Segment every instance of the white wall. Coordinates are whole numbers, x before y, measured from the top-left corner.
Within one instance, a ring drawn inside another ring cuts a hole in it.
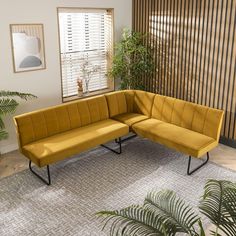
[[[38,96],[38,99],[29,102],[19,101],[22,103],[17,110],[16,114],[19,114],[41,108],[61,103],[61,85],[59,59],[59,45],[57,19],[57,7],[81,7],[110,8],[114,8],[115,24],[115,35],[116,41],[120,36],[121,30],[125,27],[131,27],[131,16],[132,12],[131,8],[132,0],[36,0],[2,0],[0,3],[0,33],[1,37],[0,42],[0,90],[8,90],[33,93]],[[37,71],[13,74],[12,56],[9,25],[16,23],[44,23],[45,44],[46,64],[47,69]],[[0,143],[0,153],[5,153],[17,149],[17,144],[12,116],[8,116],[4,119],[9,133],[9,139]]]

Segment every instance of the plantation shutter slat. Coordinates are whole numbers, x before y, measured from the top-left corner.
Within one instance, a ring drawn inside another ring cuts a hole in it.
[[[82,69],[85,62],[88,62],[87,66],[87,70],[93,70],[97,67],[96,71],[90,74],[89,91],[91,92],[108,88],[109,84],[108,83],[107,72],[109,63],[108,61],[112,48],[112,13],[110,10],[82,9],[59,9],[59,24],[61,61],[62,81],[62,88],[63,98],[71,96],[77,95],[77,80],[78,78],[82,79],[85,77]],[[85,83],[83,79],[83,88],[85,89]]]

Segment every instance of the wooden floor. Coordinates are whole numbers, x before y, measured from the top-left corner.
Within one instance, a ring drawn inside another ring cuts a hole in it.
[[[0,156],[0,179],[14,174],[18,172],[22,171],[28,168],[28,159],[23,156],[23,155],[18,152],[20,151],[14,151]],[[210,152],[210,160],[220,165],[225,167],[236,171],[236,149],[231,148],[227,146],[221,144],[216,148]],[[215,228],[214,226],[210,226],[207,231],[205,235],[210,236],[210,230],[214,230]]]
[[[23,156],[23,155],[18,152],[20,151],[14,151],[0,156],[0,179],[4,177],[9,176],[15,173],[19,172],[28,168],[28,159]],[[236,170],[236,149],[220,144],[219,146],[210,152],[210,160],[220,165],[233,170]]]

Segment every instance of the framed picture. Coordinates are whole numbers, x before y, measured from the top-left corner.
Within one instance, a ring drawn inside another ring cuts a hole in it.
[[[44,69],[46,68],[45,56],[44,41],[44,35],[43,24],[10,24],[11,41],[12,45],[13,65],[15,73],[29,71]]]

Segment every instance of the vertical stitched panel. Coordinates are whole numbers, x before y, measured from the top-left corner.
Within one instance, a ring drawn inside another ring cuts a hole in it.
[[[209,108],[203,106],[197,105],[196,107],[195,105],[195,110],[193,119],[192,124],[192,130],[200,133],[204,133],[203,132],[205,121],[205,117],[206,119],[207,112]]]
[[[92,124],[94,122],[100,121],[100,114],[99,107],[97,101],[97,99],[100,99],[98,98],[95,99],[94,98],[87,100],[87,102],[90,114]]]
[[[46,123],[48,135],[49,136],[56,134],[59,132],[59,126],[58,122],[57,115],[54,108],[50,109],[45,111],[43,111],[44,117]]]
[[[80,115],[78,110],[77,105],[76,103],[71,103],[73,104],[68,104],[67,108],[69,116],[70,122],[71,129],[72,128],[76,128],[81,127],[81,122]]]
[[[192,123],[194,115],[195,109],[196,104],[185,102],[185,103],[181,119],[181,127],[183,127],[191,130],[192,128]]]
[[[177,126],[181,126],[182,119],[182,115],[184,110],[185,105],[185,101],[184,101],[177,99],[176,99],[174,103],[172,114],[171,123],[177,125]]]
[[[134,91],[130,90],[125,90],[125,96],[127,107],[127,112],[134,112],[134,93],[135,95]]]
[[[97,101],[99,109],[100,117],[101,120],[108,119],[109,117],[108,107],[107,102],[105,96],[102,96],[98,98]]]
[[[109,112],[110,117],[116,116],[117,115],[122,114],[127,112],[127,106],[124,92],[122,91],[117,91],[119,92],[114,92],[109,94],[105,94],[107,101]]]
[[[165,100],[165,96],[162,96],[157,94],[154,99],[152,110],[152,117],[160,120],[162,119],[162,113],[163,107]]]
[[[71,127],[70,126],[70,120],[67,108],[66,106],[61,106],[55,109],[55,110],[58,122],[59,129],[59,133],[60,132],[68,131]]]
[[[174,105],[175,99],[170,97],[166,97],[163,109],[162,110],[162,121],[170,123],[171,121],[172,114]]]
[[[31,118],[32,124],[35,137],[35,140],[41,139],[47,137],[48,133],[47,135],[47,128],[45,122],[45,120],[42,113],[36,113],[31,116]]]
[[[80,115],[81,122],[81,126],[83,126],[87,125],[91,123],[91,119],[89,110],[88,105],[86,100],[82,101],[80,101],[77,103],[77,107]]]
[[[155,94],[143,91],[137,91],[139,90],[135,91],[134,104],[134,111],[138,113],[143,114],[149,117],[151,116],[152,106],[153,106],[153,102],[155,95]]]

